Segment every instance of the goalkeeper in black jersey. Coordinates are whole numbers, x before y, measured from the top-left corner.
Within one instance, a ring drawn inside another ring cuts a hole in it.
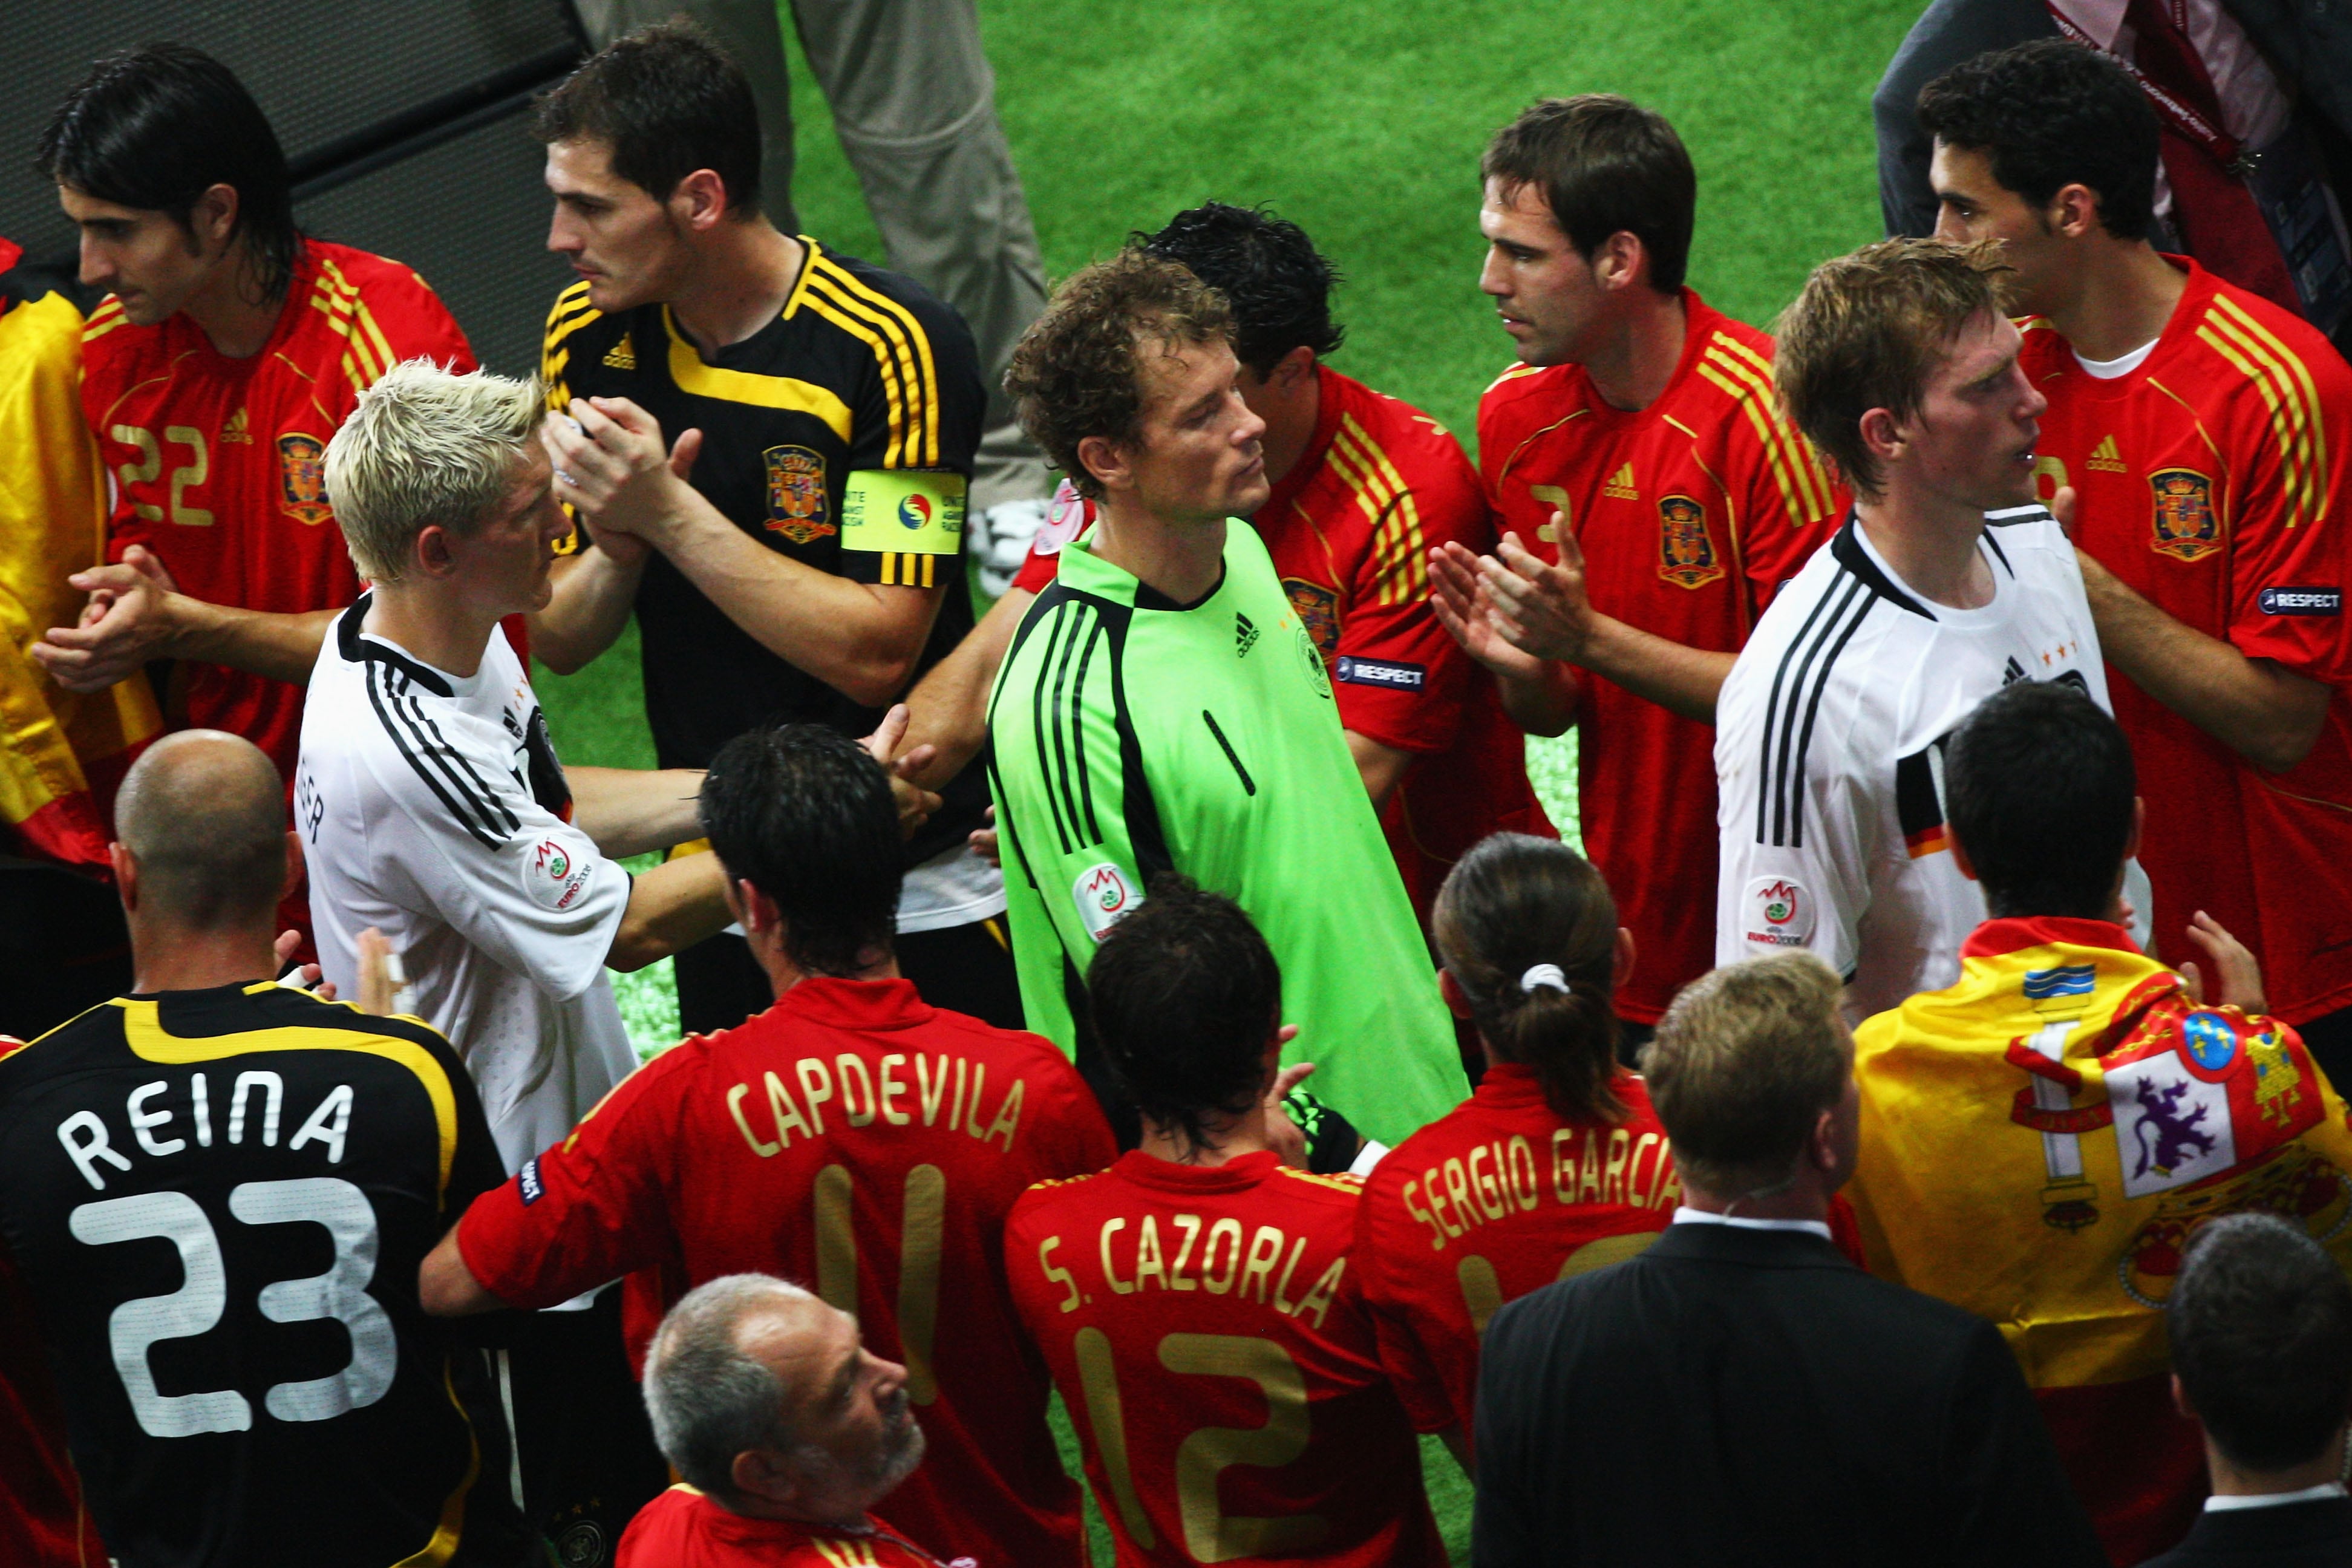
[[[505,1174],[469,1078],[443,1037],[415,1019],[376,1017],[273,982],[273,917],[294,868],[279,779],[268,759],[247,741],[202,729],[166,737],[132,767],[120,794],[113,864],[131,930],[137,989],[0,1057],[0,1251],[28,1291],[64,1395],[72,1456],[107,1549],[124,1568],[278,1563],[325,1568],[513,1563],[523,1544],[508,1494],[505,1440],[481,1351],[455,1342],[416,1304],[419,1262],[457,1215]]]

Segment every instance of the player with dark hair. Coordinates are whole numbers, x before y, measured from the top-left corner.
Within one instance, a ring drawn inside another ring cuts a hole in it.
[[[1579,726],[1579,803],[1584,847],[1618,898],[1636,951],[1613,1003],[1628,1048],[1639,1045],[1679,986],[1709,967],[1706,913],[1687,891],[1715,878],[1709,754],[1717,690],[1766,603],[1824,536],[1840,501],[1809,448],[1773,406],[1770,338],[1711,309],[1684,282],[1694,219],[1695,174],[1678,136],[1658,113],[1607,93],[1538,101],[1495,135],[1481,163],[1487,254],[1481,279],[1522,360],[1485,392],[1478,413],[1481,472],[1506,538],[1492,555],[1446,544],[1434,570],[1440,617],[1500,682],[1504,702],[1524,729],[1548,736]]]
[[[2352,1144],[2342,1106],[2291,1026],[2266,1015],[2260,970],[2245,949],[2200,911],[2190,932],[2211,973],[2144,956],[2123,926],[2123,879],[2139,832],[2132,752],[2118,723],[2071,682],[2021,680],[1984,700],[1950,738],[1943,758],[1951,860],[1981,884],[1990,917],[1966,937],[1958,981],[1869,1019],[1855,1033],[1863,1149],[1853,1192],[1873,1271],[2000,1324],[2041,1405],[2070,1479],[2115,1563],[2135,1563],[2176,1542],[2193,1517],[2205,1456],[2193,1426],[2174,1411],[2168,1384],[2164,1300],[2181,1287],[2181,1243],[2212,1215],[2252,1207],[2290,1215],[2347,1264]]]
[[[1682,1190],[1641,1079],[1616,1061],[1617,1026],[1610,997],[1633,957],[1633,937],[1617,923],[1614,900],[1591,863],[1565,844],[1499,834],[1473,847],[1448,878],[1437,901],[1434,930],[1448,1005],[1475,1023],[1487,1062],[1472,1099],[1395,1148],[1368,1177],[1359,1217],[1358,1268],[1380,1331],[1381,1357],[1419,1430],[1441,1434],[1468,1468],[1480,1338],[1496,1308],[1545,1284],[1637,1254],[1668,1224]]]
[[[294,1563],[369,1568],[397,1561],[504,1567],[524,1550],[507,1489],[507,1430],[483,1356],[421,1313],[415,1270],[449,1219],[500,1178],[499,1155],[465,1066],[438,1032],[414,1018],[376,1016],[274,983],[276,910],[299,863],[274,766],[250,742],[214,731],[188,731],[158,741],[131,770],[120,795],[111,864],[131,931],[136,987],[28,1045],[0,1046],[0,1256],[23,1278],[65,1397],[75,1468],[109,1553],[125,1568]]]
[[[2165,1312],[2173,1368],[2171,1394],[2181,1413],[2201,1426],[2212,1495],[2185,1541],[2147,1568],[2194,1568],[2252,1561],[2291,1568],[2343,1561],[2352,1551],[2352,1508],[2342,1481],[2348,1415],[2352,1415],[2352,1290],[2338,1262],[2298,1226],[2273,1214],[2228,1215],[2200,1227],[2192,1239]]]
[[[1451,436],[1425,415],[1331,368],[1326,362],[1346,338],[1329,306],[1339,274],[1297,226],[1263,210],[1211,203],[1179,213],[1156,234],[1130,236],[1130,245],[1183,266],[1231,304],[1241,397],[1266,426],[1261,441],[1270,494],[1249,516],[1290,601],[1330,669],[1341,724],[1415,908],[1424,922],[1444,873],[1468,847],[1495,830],[1552,832],[1525,775],[1524,744],[1488,681],[1438,625],[1429,605],[1427,551],[1450,540],[1477,551],[1492,547],[1493,530],[1474,471]],[[1078,495],[1074,474],[1017,578],[975,632],[911,696],[910,743],[937,743],[941,756],[926,776],[936,783],[977,752],[984,736],[987,690],[1028,605],[1053,581],[1061,546],[1091,522],[1095,503]]]
[[[237,732],[259,743],[287,780],[294,777],[303,692],[327,621],[360,590],[322,484],[324,447],[361,392],[396,362],[423,355],[463,372],[475,363],[457,323],[419,277],[402,264],[296,233],[286,160],[273,131],[250,94],[225,65],[185,45],[158,42],[105,56],[67,97],[41,134],[37,161],[81,234],[80,280],[110,291],[83,330],[82,409],[114,484],[106,565],[70,578],[91,596],[79,626],[52,628],[32,650],[62,686],[99,691],[157,659],[181,660],[167,687],[166,722]],[[283,918],[307,931],[309,910],[298,886]]]
[[[549,243],[582,277],[556,299],[543,342],[558,493],[585,525],[578,551],[559,564],[556,596],[532,624],[539,655],[558,672],[574,671],[610,647],[634,615],[642,637],[646,714],[661,766],[702,767],[732,736],[781,721],[819,722],[857,737],[972,625],[963,571],[965,496],[985,404],[971,336],[955,314],[911,281],[779,230],[760,211],[759,117],[742,69],[691,26],[663,24],[618,38],[540,101],[536,121],[556,206]],[[963,842],[982,818],[984,786],[976,774],[950,788],[945,807],[902,848],[898,955],[932,1001],[1009,1025],[1020,1018],[997,872]],[[681,1022],[689,1032],[726,1028],[768,1005],[768,981],[740,937],[721,933],[677,958]]]
[[[1318,1064],[1318,1094],[1371,1139],[1389,1143],[1451,1108],[1462,1088],[1458,1056],[1411,903],[1386,849],[1333,700],[1332,668],[1276,574],[1265,538],[1234,520],[1261,510],[1269,491],[1261,441],[1268,427],[1244,401],[1230,305],[1183,266],[1132,247],[1067,279],[1015,353],[1006,383],[1047,457],[1101,504],[1091,530],[1062,549],[1055,579],[1024,616],[991,695],[989,773],[998,808],[1015,955],[1029,1023],[1064,1047],[1114,1103],[1087,1019],[1084,982],[1099,938],[1171,870],[1234,898],[1251,913],[1283,966],[1301,1055]],[[1347,1169],[1360,1154],[1354,1133],[1315,1137],[1317,1168]]]
[[[727,896],[777,1000],[737,1029],[689,1038],[630,1076],[573,1131],[468,1211],[424,1266],[424,1302],[436,1314],[547,1306],[624,1275],[632,1277],[626,1324],[635,1357],[664,1309],[694,1285],[745,1271],[807,1280],[827,1303],[856,1317],[867,1347],[907,1366],[907,1393],[929,1436],[929,1459],[889,1500],[891,1522],[950,1553],[1062,1568],[1084,1562],[1079,1502],[1047,1428],[1045,1372],[1020,1348],[999,1249],[1006,1214],[1030,1184],[1100,1168],[1117,1152],[1089,1089],[1046,1042],[927,1005],[896,965],[892,929],[901,878],[896,811],[886,771],[854,742],[820,724],[751,731],[722,746],[701,786],[701,824],[726,874]]]
[[[2149,819],[2143,857],[2153,885],[2156,952],[2174,961],[2189,953],[2190,914],[2206,910],[2261,953],[2280,1016],[2294,1023],[2332,1073],[2352,1074],[2352,632],[2347,632],[2347,449],[2352,447],[2352,370],[2316,330],[2294,315],[2147,242],[2160,133],[2157,114],[2121,63],[2080,45],[2050,39],[1981,57],[1933,81],[1920,96],[1920,122],[1932,135],[1942,236],[1998,241],[2017,279],[2013,307],[2027,316],[2021,363],[2046,401],[2035,458],[2046,497],[2074,490],[2074,532],[2102,647],[2115,672],[2115,709],[2137,753]]]
[[[1379,1365],[1375,1331],[1351,1258],[1360,1186],[1353,1179],[1316,1176],[1284,1165],[1268,1130],[1284,1039],[1283,980],[1272,951],[1234,901],[1169,877],[1103,938],[1087,979],[1095,1029],[1108,1060],[1143,1118],[1143,1142],[1106,1172],[1033,1188],[1006,1224],[1004,1257],[1021,1321],[1044,1353],[1083,1445],[1087,1472],[1122,1561],[1179,1566],[1239,1559],[1404,1567],[1444,1563],[1409,1420]],[[1247,1450],[1224,1446],[1219,1430],[1247,1435]]]
[[[1993,247],[1891,239],[1821,264],[1778,322],[1777,387],[1791,419],[1838,470],[1855,496],[1853,515],[1773,600],[1721,689],[1715,754],[1719,784],[1717,954],[1719,963],[1802,945],[1841,973],[1850,1017],[1862,1018],[1956,979],[1968,935],[1985,917],[1985,898],[1951,856],[1943,779],[1949,735],[1985,698],[2022,679],[2071,682],[2105,704],[2105,673],[2074,550],[2047,510],[2032,500],[2034,438],[2044,403],[2018,364],[2019,334],[2001,311],[2002,264]]]

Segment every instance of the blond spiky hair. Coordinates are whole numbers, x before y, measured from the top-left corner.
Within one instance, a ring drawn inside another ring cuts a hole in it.
[[[479,372],[458,375],[423,357],[398,363],[360,395],[356,406],[330,443],[324,458],[324,483],[355,567],[362,577],[375,583],[399,583],[420,531],[433,523],[462,531],[473,527],[507,495],[545,412],[541,384]]]

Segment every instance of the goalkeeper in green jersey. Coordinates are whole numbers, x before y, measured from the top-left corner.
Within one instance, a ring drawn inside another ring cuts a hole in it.
[[[1058,1042],[1099,1087],[1102,1066],[1087,1033],[1083,982],[1097,938],[1171,870],[1236,900],[1265,936],[1282,971],[1282,1022],[1298,1027],[1285,1059],[1317,1063],[1314,1093],[1370,1138],[1390,1145],[1454,1107],[1467,1090],[1430,954],[1343,736],[1323,661],[1251,527],[1232,525],[1266,500],[1260,422],[1240,399],[1228,305],[1181,266],[1132,248],[1071,277],[1017,348],[1005,381],[1030,433],[1100,511],[1090,532],[1064,548],[1057,579],[1023,618],[990,699],[991,761],[1015,959],[1029,1026]]]

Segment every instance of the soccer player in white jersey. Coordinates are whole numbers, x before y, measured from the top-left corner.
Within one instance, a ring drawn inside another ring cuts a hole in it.
[[[636,1064],[604,970],[634,970],[727,924],[719,873],[683,858],[633,879],[613,858],[695,839],[700,773],[562,768],[525,671],[498,622],[546,603],[554,543],[571,526],[550,492],[551,463],[534,439],[544,408],[532,384],[486,374],[453,375],[421,359],[397,367],[366,393],[327,449],[326,475],[354,562],[372,589],[335,621],[315,664],[297,779],[298,816],[311,869],[313,914],[324,972],[347,992],[355,985],[358,931],[377,925],[403,956],[416,1010],[457,1043],[477,1080],[509,1171],[562,1135]]]
[[[2074,553],[2057,521],[2033,499],[2036,422],[2047,405],[2019,368],[2020,335],[2002,311],[1996,249],[1897,238],[1821,265],[1777,326],[1779,388],[1789,415],[1850,486],[1856,502],[1844,524],[1771,603],[1727,678],[1718,703],[1716,761],[1720,784],[1717,963],[1799,945],[1813,949],[1846,978],[1848,1012],[1857,1019],[1957,978],[1961,942],[1986,915],[1983,895],[1955,864],[1944,822],[1942,752],[1951,732],[1983,699],[2019,679],[2070,680],[2109,707],[2105,671]]]
[[[722,877],[713,856],[687,857],[632,879],[612,858],[694,839],[699,773],[562,769],[525,671],[498,622],[547,603],[553,547],[571,524],[551,497],[551,466],[536,437],[545,402],[537,385],[485,374],[453,375],[421,359],[399,365],[365,391],[326,451],[325,475],[357,572],[372,587],[328,629],[304,705],[296,802],[321,967],[348,995],[356,985],[358,933],[379,926],[403,958],[416,1012],[449,1037],[477,1082],[507,1172],[565,1134],[636,1064],[604,970],[636,968],[726,925]],[[516,1426],[518,1484],[530,1522],[576,1559],[584,1540],[614,1533],[667,1479],[637,1405],[621,1345],[617,1290],[532,1316],[508,1333],[500,1372]]]

